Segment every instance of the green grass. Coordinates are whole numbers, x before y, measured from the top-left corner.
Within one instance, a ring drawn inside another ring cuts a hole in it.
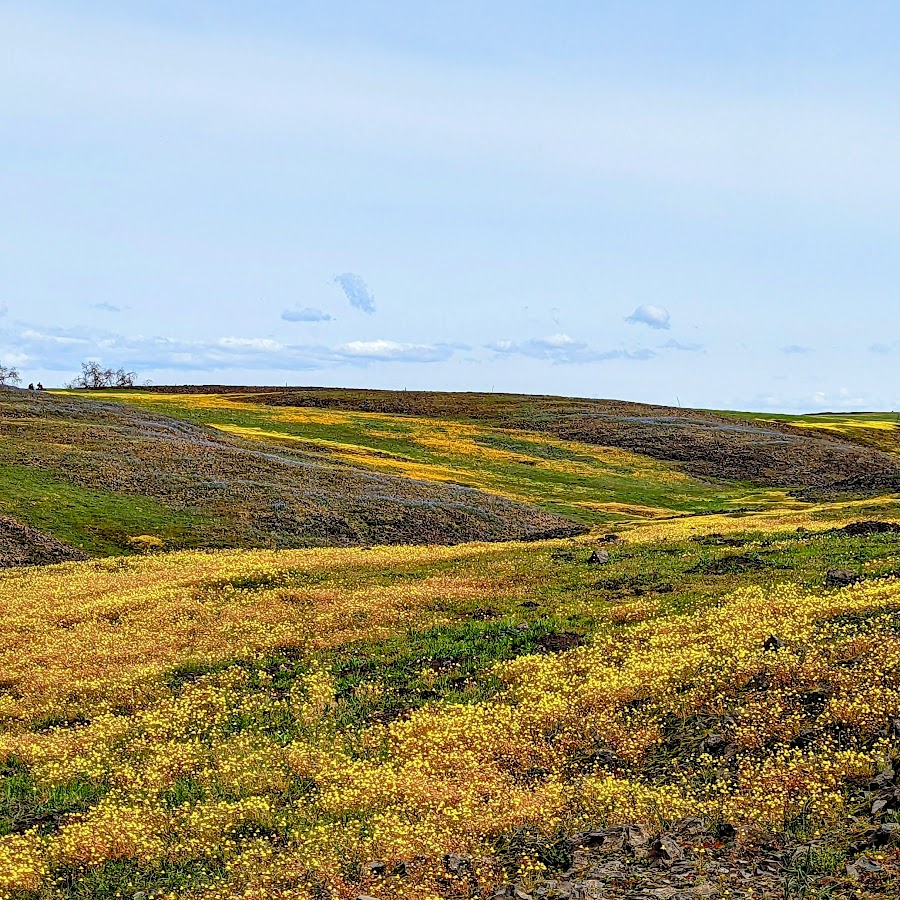
[[[327,422],[317,421],[322,411],[290,409],[247,402],[229,403],[221,397],[109,391],[96,394],[103,399],[119,401],[171,417],[278,444],[280,449],[316,453],[330,460],[343,458],[376,471],[458,483],[520,500],[589,526],[631,520],[642,514],[699,514],[748,506],[759,507],[784,501],[783,493],[756,488],[746,483],[696,479],[682,474],[675,465],[620,451],[555,439],[547,435],[494,427],[488,424],[462,423],[455,421],[341,410],[326,413]]]
[[[174,545],[185,547],[205,546],[204,535],[211,522],[208,516],[175,511],[147,497],[114,493],[80,486],[34,466],[0,464],[0,491],[4,513],[79,549],[93,555],[117,555],[134,552],[129,537],[151,533]]]
[[[104,784],[81,778],[46,787],[35,783],[28,766],[14,758],[9,758],[4,762],[0,762],[0,837],[36,828],[42,832],[52,831],[66,815],[86,810],[106,792],[107,788]]]

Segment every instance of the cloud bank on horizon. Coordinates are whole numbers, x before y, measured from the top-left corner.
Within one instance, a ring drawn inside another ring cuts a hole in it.
[[[329,5],[116,4],[109,0],[0,4],[0,28],[12,50],[0,57],[0,360],[49,385],[68,380],[84,358],[133,369],[155,381],[283,382],[297,378],[327,384],[592,395],[719,408],[797,409],[900,408],[896,366],[900,350],[900,163],[900,129],[895,125],[900,7],[869,1],[817,10],[765,0],[742,9],[653,2],[649,6],[562,4],[470,4],[464,17],[408,0],[380,7],[350,0],[338,12]]]

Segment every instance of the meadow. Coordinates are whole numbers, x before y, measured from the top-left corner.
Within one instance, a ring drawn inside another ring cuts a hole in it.
[[[900,819],[891,802],[873,819],[867,785],[895,756],[900,712],[900,534],[843,530],[875,513],[882,522],[900,521],[900,502],[885,500],[821,505],[814,510],[687,518],[621,527],[603,567],[588,562],[595,538],[516,544],[324,550],[181,552],[10,570],[0,575],[0,785],[0,898],[61,897],[485,897],[505,882],[534,887],[572,862],[567,836],[623,823],[663,832],[695,817],[703,824],[687,853],[751,853],[762,845],[815,848],[815,863],[803,870],[804,897],[819,884],[850,890],[845,868],[865,846],[885,897],[900,884],[894,850],[866,844],[869,834]],[[691,883],[707,896],[752,896],[700,868]],[[861,580],[841,588],[823,587],[832,567],[852,568]]]
[[[549,433],[531,420],[490,424],[474,418],[284,404],[218,393],[167,394],[104,391],[105,405],[65,395],[13,417],[4,454],[18,474],[0,485],[18,515],[57,537],[86,535],[94,559],[0,569],[0,900],[269,900],[486,900],[759,898],[894,898],[900,887],[900,496],[857,491],[815,501],[793,488],[699,476],[674,461]],[[174,447],[189,463],[202,450],[203,467],[277,494],[294,482],[270,480],[289,464],[390,484],[393,497],[460,485],[515,515],[566,516],[580,527],[554,539],[433,542],[338,546],[245,548],[255,533],[237,529],[245,508],[271,493],[228,493],[229,504],[177,503],[160,460]],[[801,468],[856,452],[843,436],[801,458]],[[133,469],[104,450],[113,431],[142,451]],[[886,431],[884,415],[862,428]]]
[[[561,438],[533,429],[496,426],[482,422],[351,409],[273,405],[251,394],[167,394],[144,391],[103,391],[99,397],[205,426],[253,441],[273,443],[375,471],[428,481],[461,484],[520,501],[588,525],[778,504],[788,501],[784,490],[760,488],[745,482],[696,478],[669,462],[617,448]]]

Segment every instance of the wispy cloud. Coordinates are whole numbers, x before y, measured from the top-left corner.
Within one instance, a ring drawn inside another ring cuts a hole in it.
[[[691,342],[682,342],[672,339],[670,339],[661,345],[661,349],[666,349],[684,352],[699,352],[704,350],[704,346],[702,344]]]
[[[329,314],[316,308],[306,307],[304,308],[289,308],[284,310],[281,315],[282,320],[289,322],[319,322],[332,321],[333,317]]]
[[[619,349],[602,351],[592,348],[584,342],[577,341],[567,334],[557,334],[544,338],[531,339],[521,342],[505,340],[497,341],[486,346],[499,355],[519,355],[535,359],[550,361],[554,364],[582,364],[616,359],[647,360],[657,355],[650,349],[640,349],[633,351]]]
[[[900,342],[886,343],[880,342],[871,344],[869,348],[870,352],[882,355],[888,355],[896,351],[900,343]]]
[[[666,308],[653,305],[642,305],[637,307],[631,315],[626,317],[625,321],[634,324],[642,324],[655,329],[670,329],[670,314]]]
[[[123,311],[122,307],[106,302],[99,302],[91,304],[91,309],[113,313],[118,313]]]
[[[362,278],[354,273],[347,272],[334,276],[333,281],[340,286],[350,304],[354,307],[368,314],[373,314],[375,310],[374,296]]]
[[[792,344],[790,345],[783,346],[779,349],[784,353],[790,355],[804,355],[813,352],[813,348],[801,345]]]
[[[312,370],[345,365],[364,366],[373,363],[432,363],[449,360],[460,347],[452,344],[434,343],[405,343],[382,339],[353,341],[337,345],[285,343],[269,337],[226,336],[210,341],[186,341],[163,336],[124,335],[111,332],[72,328],[25,328],[15,331],[7,330],[0,333],[0,352],[15,352],[21,362],[49,371],[74,372],[83,359],[98,359],[109,365],[121,365],[143,372],[159,369],[192,372],[246,369],[271,370]]]
[[[341,358],[350,361],[391,361],[414,362],[437,362],[449,359],[453,354],[454,348],[447,344],[418,344],[402,343],[386,340],[375,340],[371,341],[353,341],[335,348],[334,353]]]
[[[4,316],[8,315],[8,307],[6,303],[0,300],[0,317],[4,317]]]

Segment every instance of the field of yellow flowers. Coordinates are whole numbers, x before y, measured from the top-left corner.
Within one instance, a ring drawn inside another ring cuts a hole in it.
[[[896,500],[836,504],[781,516],[698,517],[624,528],[602,545],[608,560],[590,562],[601,536],[538,543],[324,550],[183,552],[8,570],[0,578],[0,900],[59,898],[393,898],[487,897],[505,883],[536,885],[567,865],[564,837],[617,824],[638,824],[655,834],[690,816],[747,856],[772,843],[814,842],[842,872],[870,831],[900,822],[895,801],[886,801],[873,821],[866,787],[900,750],[900,533],[852,523],[900,521]],[[890,845],[870,850],[870,863],[889,875]],[[851,573],[834,587],[833,569]]]

